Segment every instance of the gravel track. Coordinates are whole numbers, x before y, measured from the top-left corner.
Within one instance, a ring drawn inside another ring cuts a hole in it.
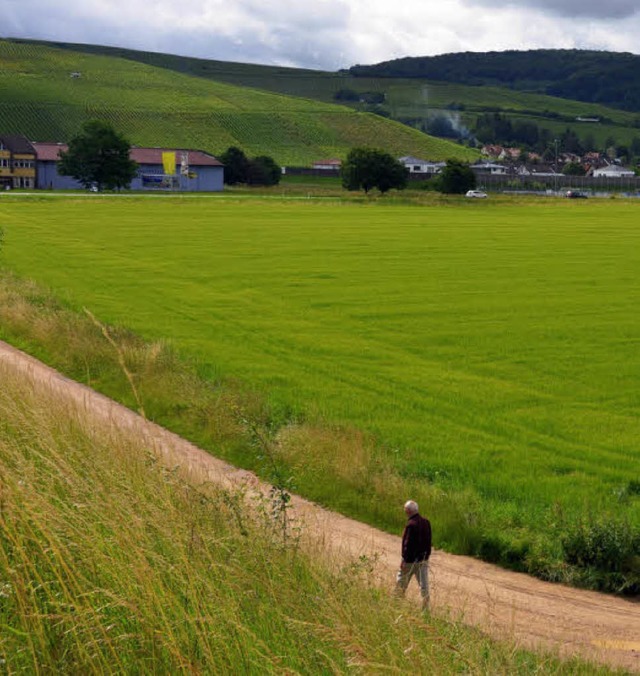
[[[640,602],[544,582],[470,558],[434,551],[431,561],[432,607],[435,613],[464,621],[497,638],[509,638],[522,647],[552,649],[562,656],[576,655],[633,672],[640,672]],[[35,392],[54,396],[57,400],[77,410],[87,424],[127,431],[130,438],[154,449],[168,464],[179,466],[193,482],[211,482],[229,488],[243,487],[251,491],[263,491],[268,487],[251,473],[231,466],[181,438],[85,386],[70,380],[26,354],[0,341],[0,385],[3,372],[13,374],[30,383]],[[293,515],[303,525],[304,536],[314,548],[321,545],[334,562],[365,555],[375,561],[375,574],[380,584],[391,589],[399,560],[400,538],[324,509],[305,499],[293,496]],[[399,510],[406,496],[398,496]],[[413,597],[417,599],[417,591],[413,583]]]

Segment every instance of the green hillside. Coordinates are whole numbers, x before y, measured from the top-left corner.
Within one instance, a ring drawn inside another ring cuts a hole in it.
[[[381,147],[395,155],[412,154],[437,160],[450,157],[471,158],[474,152],[452,143],[433,138],[395,122],[340,106],[216,82],[114,57],[78,53],[42,45],[0,41],[0,130],[5,133],[22,133],[34,140],[68,141],[79,130],[82,123],[89,118],[99,118],[112,123],[136,145],[197,147],[217,154],[234,144],[252,155],[270,154],[281,164],[307,165],[325,157],[344,157],[352,146],[361,145]]]
[[[430,72],[422,77],[402,77],[395,73],[393,77],[386,77],[372,67],[361,67],[335,73],[282,67],[216,61],[103,46],[55,43],[61,49],[114,56],[198,77],[290,95],[301,96],[334,103],[336,92],[350,90],[359,94],[370,92],[385,94],[384,102],[379,108],[396,119],[419,125],[431,117],[442,113],[455,116],[461,124],[473,130],[478,116],[488,112],[498,112],[509,116],[514,122],[523,121],[535,123],[555,136],[561,134],[567,127],[574,130],[582,139],[592,136],[599,148],[604,147],[606,140],[613,138],[618,144],[627,144],[640,135],[640,118],[638,114],[600,104],[565,98],[522,90],[495,79],[479,84],[478,80],[471,81],[462,76],[457,80],[443,81]],[[359,111],[371,108],[359,102],[344,102]],[[598,118],[599,123],[577,122],[577,117]]]

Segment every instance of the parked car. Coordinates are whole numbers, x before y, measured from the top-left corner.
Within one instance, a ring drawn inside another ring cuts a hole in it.
[[[566,197],[572,199],[577,199],[586,198],[589,196],[585,193],[580,191],[570,190],[566,192]]]
[[[468,190],[465,195],[466,198],[487,198],[488,196],[485,192],[478,190]]]

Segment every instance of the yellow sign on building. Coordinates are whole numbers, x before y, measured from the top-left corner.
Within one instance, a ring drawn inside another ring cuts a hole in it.
[[[176,171],[176,153],[169,151],[163,151],[162,154],[163,170],[166,175],[175,175]]]

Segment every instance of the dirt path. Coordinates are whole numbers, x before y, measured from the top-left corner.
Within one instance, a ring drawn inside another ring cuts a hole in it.
[[[433,612],[445,614],[476,626],[495,637],[508,637],[524,647],[549,647],[563,655],[576,654],[614,666],[640,672],[640,603],[600,594],[547,583],[469,558],[435,551],[431,566]],[[145,420],[128,409],[86,387],[64,377],[36,360],[0,341],[0,366],[31,382],[34,389],[53,394],[60,400],[80,409],[84,419],[126,430],[135,438],[152,447],[171,464],[180,465],[195,481],[207,480],[231,487],[248,484],[259,490],[263,485],[255,476],[219,460],[167,430]],[[378,556],[376,572],[381,583],[390,588],[399,559],[400,539],[319,507],[296,496],[293,501],[296,518],[304,520],[306,533],[338,557]]]

